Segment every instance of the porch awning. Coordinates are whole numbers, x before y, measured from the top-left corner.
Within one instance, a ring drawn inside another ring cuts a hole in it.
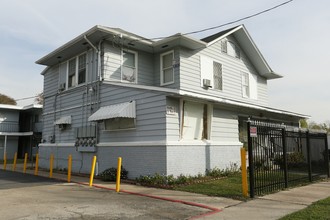
[[[136,118],[135,101],[131,101],[129,102],[128,102],[102,107],[93,114],[88,118],[88,121],[96,121],[108,119],[113,118],[117,118],[121,117],[126,118]]]
[[[67,124],[71,124],[71,116],[65,116],[63,117],[62,117],[57,120],[56,120],[54,124],[56,125]]]

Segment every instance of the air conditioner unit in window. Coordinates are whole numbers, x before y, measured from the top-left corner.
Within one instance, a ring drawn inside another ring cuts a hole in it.
[[[211,81],[208,79],[203,79],[203,87],[207,88],[211,88],[212,86],[211,85]]]

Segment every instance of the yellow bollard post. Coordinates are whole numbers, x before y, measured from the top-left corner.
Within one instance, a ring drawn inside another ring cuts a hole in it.
[[[15,171],[16,170],[17,156],[17,152],[15,152],[14,157],[14,161],[12,169],[12,171]]]
[[[246,152],[244,148],[241,148],[241,167],[242,183],[242,193],[244,197],[248,197],[248,189],[247,174],[246,157]]]
[[[71,181],[71,175],[72,161],[72,155],[70,154],[68,158],[68,171],[67,182],[70,183]]]
[[[117,171],[116,184],[116,192],[119,192],[120,190],[120,184],[121,170],[122,158],[120,157],[118,157]]]
[[[96,161],[96,156],[94,156],[93,159],[91,169],[90,177],[89,186],[91,187],[93,185],[93,181],[95,169]]]
[[[28,154],[29,153],[25,153],[24,160],[23,173],[26,173],[27,164]]]
[[[7,162],[7,157],[5,152],[4,155],[4,160],[3,169],[6,170]]]
[[[53,165],[54,157],[53,152],[50,156],[50,162],[49,177],[52,178],[53,176]]]
[[[39,156],[40,155],[36,154],[36,158],[35,167],[34,175],[38,175],[38,162]]]

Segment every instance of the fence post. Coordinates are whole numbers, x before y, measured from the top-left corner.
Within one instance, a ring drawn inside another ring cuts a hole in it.
[[[240,153],[241,151],[241,168],[242,184],[242,193],[244,197],[247,197],[248,195],[248,190],[247,175],[246,158],[246,151],[242,146]]]
[[[4,156],[3,169],[4,170],[6,170],[7,162],[7,156],[5,155],[7,155],[5,151]]]
[[[326,169],[328,178],[330,177],[330,173],[329,162],[329,155],[330,157],[329,152],[328,145],[327,132],[325,135],[325,150],[324,155],[325,153],[324,157],[325,156]]]
[[[17,152],[15,152],[14,157],[14,161],[12,169],[12,171],[15,171],[16,170],[17,156]]]
[[[24,160],[23,173],[26,173],[27,163],[28,153],[25,153]]]
[[[255,194],[254,187],[254,171],[253,156],[252,143],[252,139],[250,135],[250,130],[251,122],[249,118],[247,122],[248,141],[248,150],[249,168],[249,173],[250,191],[250,197],[253,198],[254,198]]]
[[[39,154],[36,154],[36,158],[35,167],[34,175],[38,175],[38,166]]]
[[[53,153],[51,153],[50,158],[50,166],[49,177],[52,178],[53,176],[53,165],[54,157]]]
[[[116,182],[116,192],[119,192],[120,190],[120,184],[121,170],[122,158],[120,157],[118,157],[117,171]]]
[[[96,161],[96,156],[93,156],[93,159],[91,169],[90,177],[89,186],[91,187],[93,185],[93,181],[95,169]]]
[[[71,153],[68,157],[68,171],[67,182],[70,183],[71,181],[71,177],[72,163],[72,156]]]
[[[308,168],[308,173],[309,181],[312,182],[312,169],[311,160],[310,141],[310,135],[308,130],[307,129],[306,136],[307,148],[307,152]]]
[[[282,128],[282,137],[283,153],[284,170],[284,171],[285,188],[288,188],[288,169],[287,158],[287,154],[286,137],[286,129],[284,128]]]

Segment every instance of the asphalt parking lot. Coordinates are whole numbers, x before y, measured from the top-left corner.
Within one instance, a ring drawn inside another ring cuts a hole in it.
[[[43,177],[15,172],[0,170],[0,213],[1,219],[20,219],[24,220],[41,219],[117,219],[185,219],[205,213],[207,210],[197,207],[139,196],[122,193],[117,193],[113,191],[84,186],[73,183],[66,183]]]

